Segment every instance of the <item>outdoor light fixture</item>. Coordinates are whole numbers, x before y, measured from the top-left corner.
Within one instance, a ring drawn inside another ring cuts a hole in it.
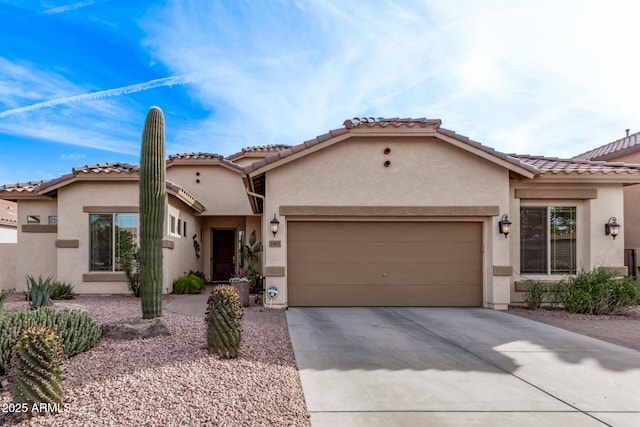
[[[507,214],[504,214],[499,222],[499,231],[502,235],[503,233],[506,239],[507,237],[510,232],[510,227],[512,223],[509,221],[508,216]]]
[[[274,214],[274,218],[270,221],[270,229],[273,234],[274,238],[275,237],[279,229],[279,221],[276,217],[276,214]]]
[[[616,222],[616,218],[615,217],[611,217],[607,223],[605,225],[605,235],[611,235],[615,241],[616,236],[619,234],[621,225]]]

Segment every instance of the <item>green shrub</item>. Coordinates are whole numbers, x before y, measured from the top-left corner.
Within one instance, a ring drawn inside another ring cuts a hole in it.
[[[12,375],[13,403],[20,405],[25,404],[30,408],[35,404],[62,405],[64,398],[64,387],[62,363],[64,359],[64,353],[60,338],[54,329],[46,327],[31,327],[24,330],[12,350]]]
[[[640,288],[637,282],[631,277],[619,277],[607,270],[599,268],[589,272],[583,272],[568,280],[567,284],[562,287],[561,298],[565,310],[571,313],[598,314],[619,314],[629,307],[640,304]]]
[[[545,299],[545,295],[547,291],[547,286],[543,282],[535,280],[526,280],[525,285],[526,289],[523,296],[523,299],[526,305],[530,309],[535,309],[540,308]]]
[[[53,290],[51,295],[51,299],[56,300],[66,300],[75,299],[76,294],[73,289],[73,285],[62,282],[53,282]]]
[[[173,286],[173,294],[189,294],[200,293],[204,287],[204,280],[200,277],[194,274],[189,274],[179,278],[174,281]]]
[[[88,313],[75,310],[57,310],[52,307],[42,307],[34,310],[23,309],[15,311],[5,311],[0,314],[0,375],[6,373],[8,370],[12,346],[15,344],[23,330],[33,326],[49,327],[56,331],[60,338],[67,357],[86,351],[95,345],[101,335],[101,329],[92,319]]]
[[[204,273],[200,271],[196,271],[190,270],[188,274],[189,275],[194,275],[202,279],[203,283],[206,282],[205,274]]]
[[[43,281],[40,275],[37,282],[32,276],[28,275],[27,278],[27,290],[26,294],[27,298],[31,303],[31,308],[35,309],[42,306],[46,306],[49,302],[54,288],[51,277],[49,277]]]
[[[127,278],[128,287],[135,297],[140,297],[140,262],[139,264],[140,256],[139,248],[135,244],[131,243],[127,249],[122,249],[120,255],[120,261],[121,269],[124,271]]]

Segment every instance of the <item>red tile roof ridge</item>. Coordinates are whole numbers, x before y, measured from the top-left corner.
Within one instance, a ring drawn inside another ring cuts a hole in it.
[[[225,157],[217,153],[199,152],[192,152],[190,153],[180,153],[169,155],[169,161],[176,159],[222,159]]]
[[[38,181],[31,181],[13,184],[5,184],[0,186],[0,192],[33,192],[42,185],[51,181],[52,180],[42,180]]]
[[[345,120],[343,124],[346,129],[357,127],[364,125],[370,127],[376,126],[385,127],[391,125],[395,127],[405,126],[409,127],[413,127],[417,125],[425,127],[431,124],[438,128],[441,123],[441,119],[427,119],[426,117],[418,118],[386,118],[380,117],[376,118],[372,117],[353,117],[355,118]]]
[[[80,167],[76,167],[72,168],[72,173],[76,175],[80,173],[109,173],[113,172],[118,173],[132,173],[139,172],[139,166],[133,165],[126,163],[117,162],[113,163],[100,163],[92,165],[87,165]]]
[[[286,144],[268,144],[266,145],[260,145],[244,147],[240,151],[233,154],[225,157],[227,159],[232,161],[248,153],[275,153],[286,150],[293,146]]]
[[[637,132],[596,148],[573,157],[574,159],[583,160],[587,160],[597,158],[605,158],[614,154],[632,150],[634,151],[640,149],[640,132]]]

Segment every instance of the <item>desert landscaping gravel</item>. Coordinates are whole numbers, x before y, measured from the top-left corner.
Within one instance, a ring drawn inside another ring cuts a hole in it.
[[[68,359],[65,363],[66,402],[69,411],[23,419],[0,412],[0,424],[27,426],[260,426],[309,426],[309,418],[291,345],[286,326],[244,319],[240,353],[238,359],[224,360],[207,353],[205,332],[206,326],[203,319],[175,314],[164,310],[163,315],[171,330],[171,336],[129,341],[118,341],[104,338],[92,349]],[[140,317],[140,300],[131,296],[115,296],[80,296],[70,302],[85,307],[99,324]],[[27,305],[23,297],[13,294],[5,304],[5,310]],[[5,388],[0,390],[0,403],[5,404],[12,401],[4,379]],[[163,296],[164,303],[179,296]],[[262,310],[254,306],[248,310]]]

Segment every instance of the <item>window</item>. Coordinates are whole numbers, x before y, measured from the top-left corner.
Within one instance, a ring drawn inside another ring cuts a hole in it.
[[[577,261],[576,252],[576,207],[522,207],[520,211],[520,257],[521,273],[538,274],[575,274]]]
[[[186,237],[187,235],[187,223],[185,220],[183,223],[183,236]]]
[[[137,244],[138,232],[138,214],[90,214],[89,217],[90,228],[89,232],[90,236],[90,271],[121,271],[119,263],[120,255]]]
[[[34,224],[39,224],[40,222],[40,215],[28,215],[27,218],[27,223]]]
[[[51,224],[58,224],[58,216],[56,215],[52,215],[48,217],[48,223]]]
[[[172,215],[170,215],[170,234],[176,234],[176,217]]]

